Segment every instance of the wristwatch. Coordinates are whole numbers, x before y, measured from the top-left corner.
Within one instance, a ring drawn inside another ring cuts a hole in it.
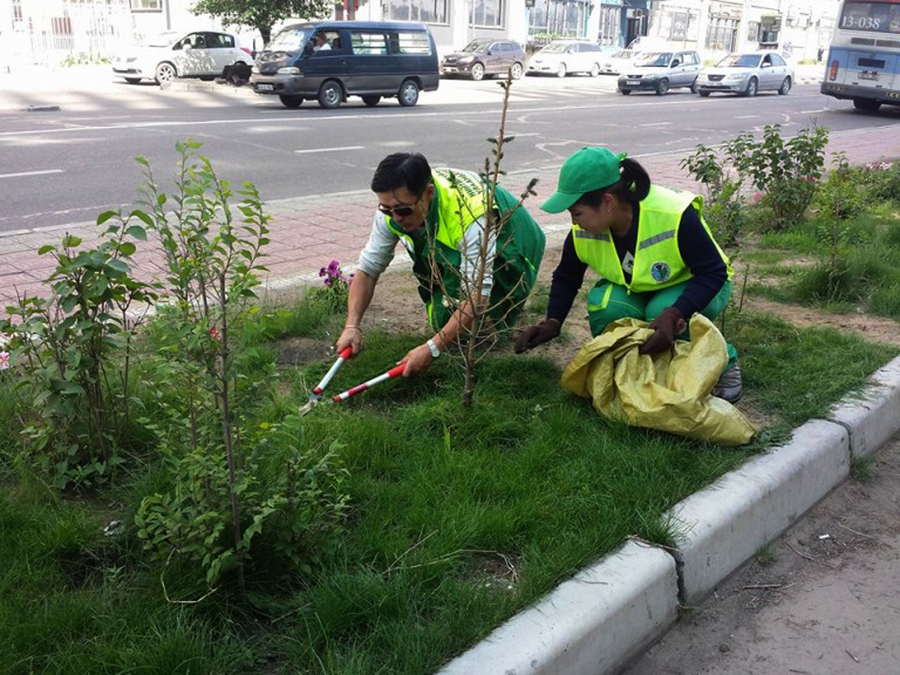
[[[441,354],[440,350],[435,343],[433,339],[428,339],[426,343],[428,347],[433,358],[438,358]]]

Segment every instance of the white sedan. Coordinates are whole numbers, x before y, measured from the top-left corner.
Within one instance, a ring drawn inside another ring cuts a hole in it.
[[[702,69],[696,80],[696,89],[700,96],[708,96],[714,92],[733,93],[744,96],[754,96],[760,91],[775,91],[784,96],[790,91],[794,82],[794,69],[778,54],[771,51],[742,53],[725,56],[715,67]]]
[[[112,67],[114,74],[121,76],[129,83],[136,84],[143,79],[149,79],[161,84],[170,82],[177,77],[195,77],[205,79],[212,79],[223,74],[226,67],[240,64],[249,68],[254,62],[249,50],[238,48],[235,35],[214,31],[196,31],[188,33],[169,31],[156,36],[132,51],[114,58]]]
[[[554,41],[544,47],[533,55],[528,62],[527,75],[550,74],[562,77],[572,73],[586,73],[595,78],[600,73],[601,62],[606,55],[603,47],[596,43],[588,41]]]

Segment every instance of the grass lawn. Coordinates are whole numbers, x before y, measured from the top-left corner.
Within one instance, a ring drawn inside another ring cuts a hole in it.
[[[660,518],[671,506],[811,418],[824,415],[834,402],[863,386],[870,373],[897,355],[900,349],[828,327],[797,327],[771,313],[729,312],[725,334],[739,348],[745,381],[744,407],[765,424],[756,443],[737,451],[625,426],[599,417],[589,404],[558,387],[562,363],[539,356],[513,356],[507,344],[480,363],[474,407],[466,411],[460,405],[462,374],[454,360],[444,359],[414,381],[392,381],[341,404],[323,403],[303,419],[303,444],[314,449],[338,444],[350,507],[340,537],[298,569],[268,565],[264,549],[248,565],[247,592],[241,595],[226,584],[201,601],[205,589],[178,563],[164,567],[144,553],[132,520],[141,497],[154,487],[158,465],[152,452],[131,454],[112,487],[87,494],[57,494],[17,460],[16,391],[9,376],[0,381],[3,488],[0,492],[0,648],[7,673],[289,673],[422,675],[433,671],[581,568],[621,545],[629,535],[664,544],[677,543],[678,533]],[[338,317],[322,315],[311,321],[299,310],[281,318],[277,331],[259,330],[247,373],[279,366],[279,379],[260,391],[249,413],[255,424],[276,423],[303,402],[331,360],[295,359],[296,365],[284,364],[284,336],[302,336],[312,344],[327,345]],[[421,334],[383,330],[367,335],[367,350],[343,367],[328,390],[334,393],[392,367],[398,356],[423,339]],[[779,263],[775,253],[759,255],[766,266]],[[379,292],[391,292],[393,281],[386,277]],[[796,237],[797,246],[808,247],[808,238]]]

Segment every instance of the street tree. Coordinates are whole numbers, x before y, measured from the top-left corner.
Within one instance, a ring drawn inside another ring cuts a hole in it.
[[[308,19],[324,17],[333,5],[327,0],[198,0],[190,10],[195,14],[208,14],[219,18],[227,26],[245,25],[255,28],[259,31],[265,44],[269,43],[273,26],[278,22],[290,18]]]

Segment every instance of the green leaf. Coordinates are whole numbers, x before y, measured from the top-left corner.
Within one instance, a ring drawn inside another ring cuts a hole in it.
[[[136,225],[132,225],[126,230],[126,234],[138,240],[143,241],[147,241],[147,235],[146,230],[142,227]]]
[[[150,215],[143,211],[138,209],[134,209],[129,215],[137,218],[143,222],[149,227],[153,228],[153,220]],[[129,233],[132,228],[129,228]]]
[[[133,255],[137,248],[135,244],[131,242],[123,242],[119,247],[119,252],[124,256],[129,256]]]
[[[98,216],[96,221],[97,225],[102,225],[111,218],[120,215],[115,211],[110,210],[102,213]]]
[[[48,244],[48,245],[41,246],[38,250],[38,255],[44,255],[50,252],[55,250],[56,247]]]
[[[82,242],[81,238],[75,235],[67,234],[63,238],[62,245],[70,248],[79,246]]]

